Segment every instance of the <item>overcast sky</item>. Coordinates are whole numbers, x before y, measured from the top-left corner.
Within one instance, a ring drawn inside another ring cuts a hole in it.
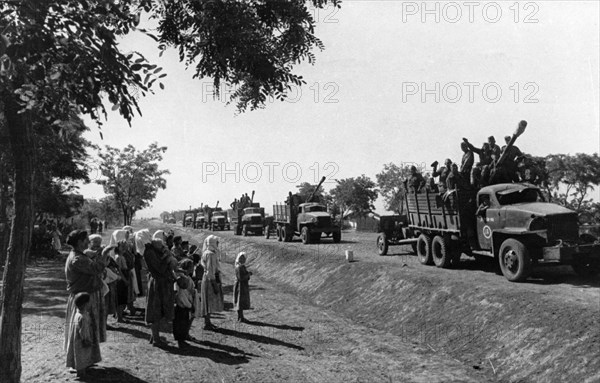
[[[193,70],[186,70],[173,49],[159,58],[155,42],[139,33],[122,41],[123,50],[137,50],[168,73],[163,82],[166,88],[139,101],[144,116],[135,118],[131,128],[115,113],[111,112],[103,130],[103,141],[94,125],[86,136],[96,144],[123,147],[131,143],[141,150],[154,141],[169,147],[161,166],[170,170],[166,190],[159,192],[151,207],[137,214],[138,218],[156,216],[161,212],[196,207],[202,203],[227,205],[242,193],[256,190],[256,198],[270,213],[273,202],[280,201],[301,182],[316,182],[321,175],[330,176],[329,190],[337,179],[366,175],[374,179],[385,163],[414,163],[428,166],[433,160],[460,159],[460,139],[467,136],[477,147],[491,134],[502,144],[503,136],[512,134],[520,119],[529,121],[527,130],[516,143],[522,151],[535,155],[554,153],[598,152],[600,144],[599,119],[599,1],[473,2],[428,2],[425,10],[422,2],[345,0],[340,11],[330,8],[316,12],[317,32],[327,49],[317,53],[316,65],[298,65],[296,72],[303,75],[308,84],[290,94],[290,101],[269,103],[265,109],[236,116],[234,105],[225,106],[225,100],[213,99],[211,79],[192,80]],[[82,185],[81,192],[87,199],[105,196],[100,185]],[[381,197],[376,203],[377,212],[384,213]]]

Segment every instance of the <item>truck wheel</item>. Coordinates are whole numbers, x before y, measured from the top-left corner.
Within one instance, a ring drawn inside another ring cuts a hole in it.
[[[248,234],[248,229],[246,225],[243,225],[242,232],[243,230],[243,236],[245,236],[245,238]]]
[[[450,249],[450,244],[448,239],[442,236],[436,235],[433,240],[431,246],[431,251],[434,264],[439,268],[449,268],[451,264],[452,259],[452,255]]]
[[[304,226],[301,231],[301,239],[303,244],[310,244],[311,242],[311,236],[310,229],[306,226]]]
[[[265,227],[264,231],[265,235],[265,239],[269,239],[270,237],[270,232],[269,227]]]
[[[418,237],[417,244],[417,255],[420,263],[424,265],[432,265],[433,263],[432,254],[431,250],[432,244],[430,236],[422,234]]]
[[[285,232],[284,239],[287,242],[292,242],[294,236],[294,232],[293,228],[289,226],[285,226],[284,229],[284,234]]]
[[[499,254],[499,264],[503,275],[511,282],[518,282],[526,280],[531,272],[532,264],[529,252],[523,243],[515,239],[509,238],[502,243]]]
[[[377,246],[379,255],[383,256],[387,254],[389,246],[387,239],[387,237],[385,233],[380,233],[377,239]]]
[[[334,231],[333,234],[333,242],[335,243],[339,243],[341,240],[341,230],[339,231]]]
[[[579,262],[571,265],[574,272],[579,276],[583,278],[591,278],[597,276],[600,272],[600,264],[594,264],[583,262]]]

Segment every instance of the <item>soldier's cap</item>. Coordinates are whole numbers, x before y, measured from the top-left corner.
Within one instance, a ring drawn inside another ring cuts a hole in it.
[[[505,140],[510,141],[511,137],[512,136],[505,136],[505,138],[504,136]]]
[[[491,140],[495,141],[495,137],[493,136],[489,136],[488,139],[488,141]]]

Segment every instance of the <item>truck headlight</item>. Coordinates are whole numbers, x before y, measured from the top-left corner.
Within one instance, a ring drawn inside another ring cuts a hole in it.
[[[530,222],[529,226],[529,230],[531,231],[546,230],[547,228],[547,221],[545,217],[536,217]]]
[[[316,223],[317,221],[317,217],[312,217],[311,220],[312,223]]]

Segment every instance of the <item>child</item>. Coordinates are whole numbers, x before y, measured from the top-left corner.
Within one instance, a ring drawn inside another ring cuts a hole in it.
[[[249,280],[252,273],[247,271],[245,264],[246,260],[246,252],[240,252],[237,257],[235,263],[235,268],[236,282],[234,286],[234,304],[238,314],[238,322],[249,323],[243,316],[243,310],[250,308]]]
[[[78,377],[86,376],[86,368],[101,361],[100,348],[98,343],[93,341],[92,326],[91,319],[88,308],[90,299],[90,295],[84,292],[80,292],[74,298],[74,303],[77,308],[68,336],[67,343],[67,367],[74,368],[77,372]]]
[[[179,268],[182,272],[179,276],[176,283],[176,303],[174,311],[173,330],[174,337],[181,349],[187,346],[186,340],[190,339],[189,332],[191,324],[191,313],[193,308],[195,288],[191,276],[194,270],[193,260],[187,259],[183,259],[179,264]]]
[[[129,269],[126,258],[126,242],[122,240],[114,250],[116,255],[115,262],[118,266],[121,278],[117,282],[116,296],[117,300],[116,311],[118,323],[124,323],[126,322],[123,317],[123,312],[125,308],[129,303],[130,299],[130,284],[131,282]]]

